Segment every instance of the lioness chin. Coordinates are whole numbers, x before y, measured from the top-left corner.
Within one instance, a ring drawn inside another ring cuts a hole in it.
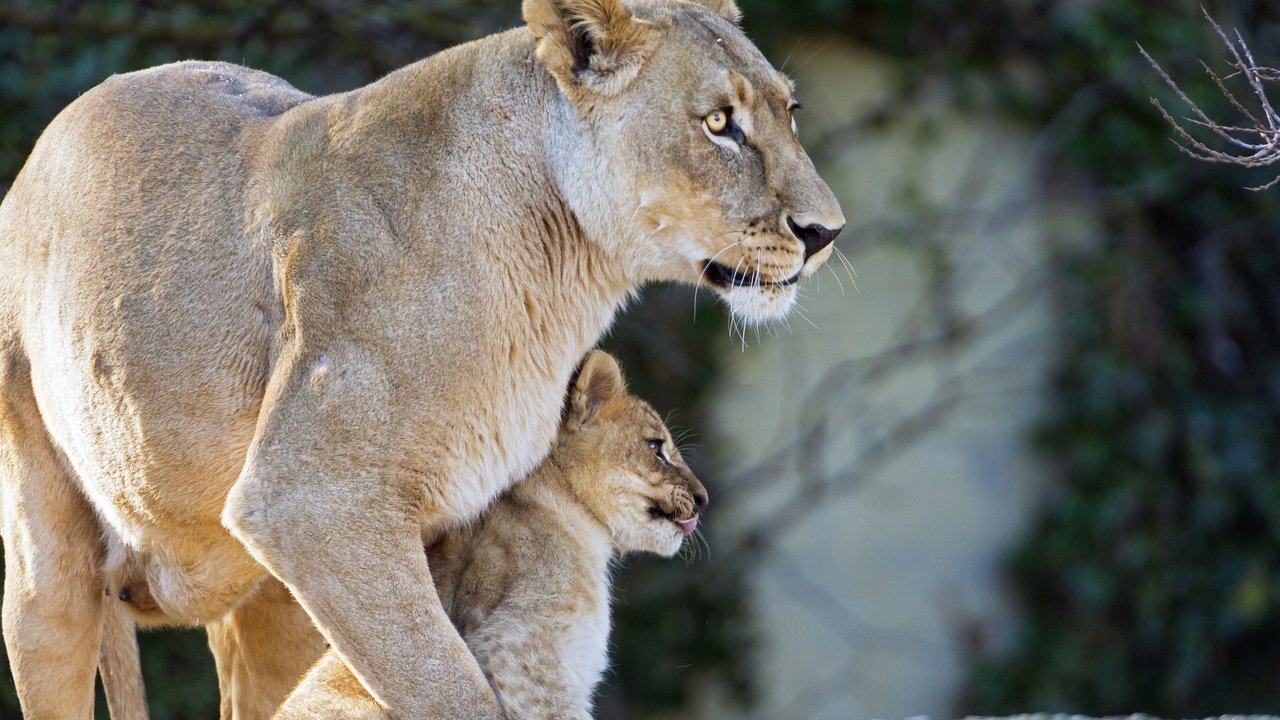
[[[267,74],[228,64],[185,62],[114,77],[79,97],[49,125],[0,207],[0,464],[5,552],[4,636],[24,713],[29,718],[82,718],[90,712],[103,609],[99,564],[105,535],[113,558],[140,569],[160,621],[209,625],[223,689],[264,681],[236,625],[259,610],[268,573],[281,580],[376,701],[394,717],[498,718],[501,710],[434,592],[422,543],[475,517],[495,496],[542,460],[555,433],[562,391],[575,364],[606,328],[623,299],[651,280],[709,284],[749,321],[781,316],[793,302],[796,282],[825,262],[844,217],[793,133],[793,88],[738,30],[731,0],[524,0],[526,26],[453,48],[349,93],[314,98]],[[225,710],[236,717],[261,716],[232,698]],[[285,623],[262,623],[261,633],[297,631]]]

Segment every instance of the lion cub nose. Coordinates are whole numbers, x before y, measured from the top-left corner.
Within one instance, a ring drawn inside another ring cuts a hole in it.
[[[696,511],[700,513],[705,509],[709,502],[709,498],[705,489],[700,485],[693,490],[693,498]]]
[[[803,226],[798,225],[792,218],[788,216],[787,223],[790,230],[803,244],[805,248],[805,256],[806,260],[832,243],[842,230],[844,225],[833,229],[816,223]]]

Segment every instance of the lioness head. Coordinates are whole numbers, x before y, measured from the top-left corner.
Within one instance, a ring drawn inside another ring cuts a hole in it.
[[[730,0],[523,0],[524,17],[537,40],[536,55],[573,110],[567,121],[577,134],[551,144],[553,173],[588,234],[617,255],[640,281],[673,280],[708,285],[721,295],[735,315],[751,322],[784,317],[795,301],[797,280],[814,273],[832,253],[831,243],[845,223],[837,201],[800,145],[794,115],[799,106],[790,79],[774,69],[737,26],[738,10]]]
[[[670,556],[679,549],[685,537],[693,533],[708,500],[706,491],[684,462],[663,421],[649,404],[627,392],[618,364],[609,354],[598,350],[588,353],[569,389],[560,434],[548,461],[561,466],[574,494],[609,528],[617,552],[645,551]]]

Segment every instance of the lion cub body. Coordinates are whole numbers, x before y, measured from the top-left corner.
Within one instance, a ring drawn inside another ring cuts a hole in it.
[[[609,626],[610,562],[623,552],[646,551],[671,556],[692,529],[707,495],[680,458],[668,431],[650,406],[624,391],[615,362],[602,352],[592,352],[570,393],[570,405],[552,453],[528,478],[503,494],[480,519],[434,543],[427,552],[442,604],[477,659],[509,718],[590,718],[594,689],[606,669]],[[319,717],[386,717],[332,650],[325,655],[276,716],[278,720]]]

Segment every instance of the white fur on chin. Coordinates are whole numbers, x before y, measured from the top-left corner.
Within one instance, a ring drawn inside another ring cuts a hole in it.
[[[750,324],[761,324],[766,322],[784,319],[794,306],[796,297],[796,285],[791,285],[783,288],[767,291],[758,288],[735,286],[721,292],[720,296],[728,306],[734,317]]]

